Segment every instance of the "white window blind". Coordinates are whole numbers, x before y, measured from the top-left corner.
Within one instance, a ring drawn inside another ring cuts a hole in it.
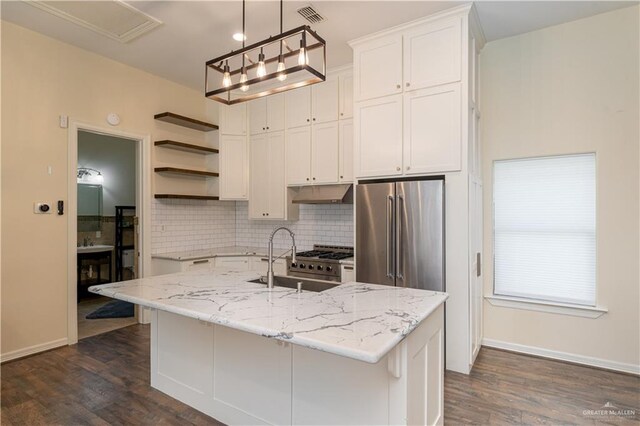
[[[499,161],[494,162],[494,294],[501,295],[595,306],[595,256],[596,252],[595,217],[595,154],[574,155]]]

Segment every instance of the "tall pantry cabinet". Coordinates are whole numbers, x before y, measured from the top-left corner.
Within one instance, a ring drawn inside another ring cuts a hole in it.
[[[479,172],[481,151],[478,128],[480,124],[479,97],[477,85],[478,55],[484,44],[484,37],[473,5],[464,5],[349,42],[354,52],[354,178],[360,182],[370,179],[391,178],[419,178],[427,176],[445,176],[446,291],[450,294],[446,311],[446,369],[469,373],[482,342],[482,282],[480,265],[482,257],[482,177]]]

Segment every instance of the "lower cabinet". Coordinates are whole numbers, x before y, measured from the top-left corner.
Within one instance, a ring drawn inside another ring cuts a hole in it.
[[[250,258],[247,256],[226,256],[222,257],[215,257],[215,270],[241,271],[250,271]]]
[[[255,256],[251,258],[251,270],[258,273],[262,276],[266,276],[268,269],[268,257],[257,257]],[[274,274],[283,276],[287,274],[287,271],[285,259],[278,259],[274,261],[273,266]]]
[[[152,274],[155,276],[180,272],[197,271],[208,271],[213,269],[215,264],[215,258],[210,258],[190,260],[181,261],[177,260],[152,258]]]
[[[344,283],[348,282],[355,281],[355,273],[354,266],[352,265],[341,265],[341,281]]]
[[[219,256],[208,258],[184,261],[152,258],[152,267],[153,275],[160,275],[180,272],[197,271],[227,270],[230,271],[252,271],[263,276],[267,275],[268,265],[268,258],[261,256]],[[286,261],[283,257],[274,261],[274,273],[277,275],[287,275]]]

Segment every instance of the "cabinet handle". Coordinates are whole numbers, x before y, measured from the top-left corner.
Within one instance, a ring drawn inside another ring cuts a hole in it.
[[[397,166],[399,167],[396,167],[396,171],[401,171],[401,167]]]
[[[269,130],[271,128],[267,126],[266,129]]]
[[[401,87],[400,83],[399,85],[398,83],[396,86],[397,89],[400,89]]]
[[[313,178],[314,182],[316,179],[314,176]]]
[[[410,87],[410,83],[408,81],[406,84],[406,87]]]
[[[209,263],[209,259],[205,259],[201,260],[197,260],[192,262],[193,265],[200,264],[202,264]]]
[[[355,269],[351,266],[344,266],[344,269],[347,270],[352,270]]]
[[[307,122],[311,121],[309,120],[311,119],[306,119]]]
[[[266,130],[264,126],[262,129],[262,130]]]
[[[316,118],[313,118],[313,121],[316,121]]]
[[[345,178],[341,175],[340,178],[341,179]]]
[[[305,179],[308,181],[311,179],[307,178]]]
[[[406,170],[410,170],[410,166],[408,166],[407,165]]]
[[[341,116],[344,116],[344,113],[340,113]]]

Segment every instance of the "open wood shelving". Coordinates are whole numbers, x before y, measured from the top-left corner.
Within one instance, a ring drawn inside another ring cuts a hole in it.
[[[157,167],[153,170],[157,173],[167,173],[183,175],[191,176],[208,177],[218,177],[219,173],[215,172],[189,169],[173,167]]]
[[[218,196],[193,195],[181,194],[155,194],[155,199],[183,199],[206,200],[219,200]]]
[[[154,145],[160,147],[178,150],[191,153],[207,155],[212,154],[218,154],[219,150],[218,149],[192,144],[170,140],[163,140],[154,142]]]
[[[220,128],[217,125],[199,120],[177,114],[170,112],[164,112],[155,115],[154,119],[161,121],[195,130],[206,132],[217,130]]]

